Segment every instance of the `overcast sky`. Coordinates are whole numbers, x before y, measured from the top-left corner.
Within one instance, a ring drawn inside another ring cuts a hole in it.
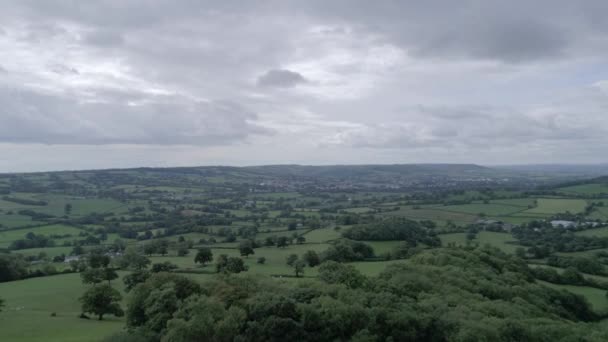
[[[595,163],[608,162],[608,1],[446,1],[178,1],[104,1],[0,0],[0,172],[144,166],[302,164],[402,163],[439,162],[494,164],[549,163]]]

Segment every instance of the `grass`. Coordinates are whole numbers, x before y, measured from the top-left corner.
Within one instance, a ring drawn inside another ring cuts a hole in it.
[[[0,214],[0,224],[5,228],[3,229],[9,228],[13,228],[25,226],[32,225],[40,224],[40,221],[33,221],[30,216],[19,215],[15,213],[11,215],[4,214]],[[0,227],[0,231],[4,228]]]
[[[331,228],[317,229],[311,231],[304,235],[306,242],[311,243],[321,243],[341,238],[341,231],[348,229],[344,227],[342,229],[337,231]]]
[[[526,207],[494,203],[483,204],[485,203],[473,203],[475,204],[454,205],[439,207],[436,209],[447,211],[459,212],[476,215],[480,213],[484,213],[488,216],[496,216],[509,215],[526,209]]]
[[[441,223],[449,221],[462,224],[472,223],[477,219],[477,215],[467,213],[447,211],[428,207],[418,209],[414,209],[411,207],[403,207],[398,210],[384,213],[381,215],[390,216],[397,216],[404,217],[415,220],[430,220]]]
[[[585,184],[560,188],[556,190],[566,193],[580,194],[585,195],[589,195],[608,194],[608,184],[597,183]]]
[[[40,235],[50,236],[52,234],[63,235],[67,234],[71,234],[73,236],[69,239],[76,239],[81,231],[80,229],[69,226],[56,224],[57,225],[52,225],[23,229],[7,231],[0,231],[0,247],[7,247],[11,242],[16,240],[25,238],[25,235],[30,232]]]
[[[114,332],[120,331],[124,325],[124,319],[109,316],[102,321],[79,319],[80,305],[78,299],[88,287],[81,283],[80,274],[64,274],[48,277],[27,279],[19,281],[0,283],[0,292],[5,300],[6,307],[0,314],[0,340],[7,341],[50,341],[64,342],[77,341],[95,341]],[[122,283],[119,279],[113,282],[114,286],[120,289]],[[52,312],[56,313],[57,317],[51,317]]]
[[[534,208],[525,211],[522,213],[529,214],[553,214],[569,212],[574,213],[578,213],[583,212],[587,204],[585,200],[579,199],[565,199],[543,198],[538,198],[538,205]]]
[[[509,242],[515,242],[515,239],[510,234],[497,232],[483,231],[478,233],[476,238],[472,242],[483,246],[486,244],[496,247],[507,253],[513,254],[519,246]],[[449,234],[443,234],[439,235],[443,245],[446,246],[450,243],[453,243],[458,246],[462,246],[466,245],[466,233],[451,233]]]

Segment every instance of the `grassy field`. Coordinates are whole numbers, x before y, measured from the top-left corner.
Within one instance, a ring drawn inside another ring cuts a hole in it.
[[[594,183],[590,184],[585,184],[567,187],[560,188],[556,189],[561,192],[567,193],[587,195],[608,194],[608,184]]]
[[[591,305],[594,310],[598,312],[604,312],[608,311],[608,299],[606,296],[606,291],[600,289],[589,287],[584,286],[564,285],[559,285],[546,282],[542,281],[537,281],[540,283],[548,287],[569,291],[573,293],[581,295],[586,298]]]
[[[563,213],[568,211],[572,213],[578,213],[583,212],[587,204],[585,200],[579,199],[565,199],[541,198],[536,202],[538,203],[536,207],[525,211],[522,213],[529,214],[550,214]]]
[[[508,242],[514,242],[515,240],[510,234],[497,232],[482,231],[478,233],[476,238],[472,242],[483,246],[486,244],[496,247],[507,253],[515,253],[515,251],[519,246]],[[466,245],[466,233],[452,233],[450,234],[443,234],[439,235],[443,245],[446,246],[450,243],[453,243],[458,246],[462,246]]]
[[[476,214],[458,212],[454,212],[436,209],[431,207],[427,207],[418,209],[414,209],[411,207],[403,207],[399,209],[401,210],[382,213],[382,215],[389,216],[397,216],[404,217],[415,220],[431,220],[440,224],[444,224],[448,221],[450,221],[461,224],[465,224],[474,222],[478,218]]]
[[[30,232],[34,233],[38,235],[42,235],[49,236],[53,234],[60,235],[71,234],[72,236],[70,239],[78,238],[78,234],[83,230],[69,226],[56,224],[57,225],[51,225],[24,229],[5,231],[0,231],[0,247],[7,247],[12,241],[25,238],[25,235]]]
[[[0,314],[0,340],[7,341],[50,341],[64,342],[77,341],[95,341],[102,337],[121,330],[124,325],[124,319],[109,316],[102,321],[79,319],[80,305],[78,299],[87,287],[81,283],[80,274],[66,274],[4,283],[0,283],[0,292],[6,302],[6,306]],[[113,282],[116,287],[121,288],[122,281],[117,280]],[[51,317],[52,312],[56,312],[56,317]]]
[[[333,229],[328,228],[322,229],[316,229],[309,232],[304,235],[306,242],[311,243],[320,243],[329,241],[337,239],[341,237],[341,231],[347,229],[345,226],[341,230],[337,231]]]
[[[488,216],[498,216],[509,215],[527,209],[527,206],[519,206],[496,203],[490,203],[486,204],[482,203],[473,203],[475,204],[455,205],[445,206],[436,208],[440,210],[465,213],[475,215],[482,213]]]

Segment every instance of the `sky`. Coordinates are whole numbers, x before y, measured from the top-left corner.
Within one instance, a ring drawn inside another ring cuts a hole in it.
[[[511,1],[393,1],[335,0],[285,1],[123,0],[82,1],[78,0],[0,0],[0,172],[164,166],[293,164],[449,163],[506,164],[575,163],[607,163],[608,127],[608,2],[559,0]]]

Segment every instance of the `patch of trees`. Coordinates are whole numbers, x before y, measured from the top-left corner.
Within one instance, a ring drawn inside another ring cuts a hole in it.
[[[110,266],[111,258],[101,249],[95,249],[86,257],[86,269],[81,272],[82,283],[91,285],[80,298],[82,312],[81,317],[87,318],[86,313],[94,314],[101,321],[104,315],[111,314],[117,317],[123,316],[124,312],[120,306],[120,301],[123,299],[121,293],[112,287],[111,281],[117,279],[118,275],[114,269]]]
[[[547,260],[547,265],[556,267],[565,268],[572,267],[580,272],[597,275],[607,275],[606,271],[603,264],[596,259],[581,257],[576,257],[572,258],[568,257],[563,257],[552,255]]]
[[[55,242],[47,236],[43,235],[36,234],[32,232],[26,234],[24,239],[15,240],[9,245],[9,249],[14,250],[19,250],[23,249],[36,248],[53,247],[55,246]]]
[[[127,309],[127,331],[111,337],[107,341],[129,340],[196,341],[200,340],[221,341],[465,341],[533,341],[574,340],[603,341],[608,339],[608,328],[587,323],[598,319],[583,297],[564,291],[555,290],[536,283],[525,263],[519,259],[508,256],[497,250],[482,249],[468,250],[454,248],[425,251],[400,264],[391,265],[377,277],[365,277],[350,265],[328,262],[320,266],[320,282],[308,282],[293,286],[265,278],[224,276],[199,284],[188,278],[173,274],[161,273],[154,275],[132,290]]]
[[[420,243],[430,246],[440,246],[441,242],[434,232],[415,221],[402,218],[388,218],[374,223],[352,227],[342,233],[344,237],[354,240],[370,240],[375,241],[398,240],[406,241],[414,246]]]
[[[32,220],[43,220],[52,218],[56,217],[54,215],[43,213],[37,212],[33,210],[29,209],[22,209],[24,210],[19,210],[18,213],[20,215],[27,216],[31,217]]]
[[[528,252],[537,257],[545,257],[554,252],[574,252],[581,251],[604,248],[608,247],[608,238],[576,235],[574,232],[568,229],[547,227],[547,223],[538,222],[534,221],[523,227],[517,227],[512,230],[513,236],[518,239],[520,244],[532,248]],[[548,253],[537,254],[544,251]]]
[[[320,259],[325,261],[329,260],[337,262],[345,262],[360,261],[374,257],[374,251],[371,246],[362,242],[343,239],[336,241],[323,252],[321,254]]]
[[[608,290],[608,283],[597,281],[591,278],[586,277],[574,267],[569,267],[560,273],[556,269],[544,267],[532,268],[532,272],[535,278],[552,283],[557,284],[581,286],[588,286]]]
[[[2,199],[5,201],[11,202],[19,204],[37,206],[44,206],[48,205],[48,202],[41,200],[30,199],[22,198],[11,197],[7,196],[3,196]]]

